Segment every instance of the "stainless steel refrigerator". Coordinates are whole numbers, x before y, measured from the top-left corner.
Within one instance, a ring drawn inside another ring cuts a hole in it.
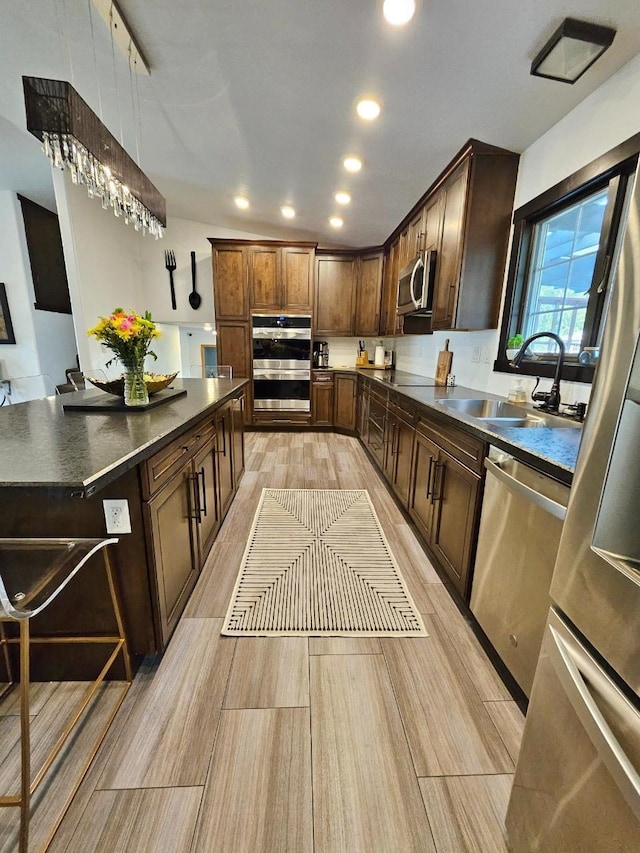
[[[507,817],[507,830],[514,853],[573,853],[640,850],[640,183],[636,174],[621,251],[619,256],[598,364],[550,592],[552,603],[534,682]]]

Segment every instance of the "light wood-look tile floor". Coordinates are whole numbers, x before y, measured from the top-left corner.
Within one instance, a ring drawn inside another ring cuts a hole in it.
[[[51,851],[146,853],[359,853],[505,851],[504,817],[523,724],[523,718],[357,440],[332,433],[248,433],[245,477],[165,657],[145,662],[52,843]],[[412,595],[427,624],[429,638],[369,639],[327,638],[223,638],[219,634],[262,488],[367,488]],[[15,707],[0,708],[0,737],[15,741]],[[56,700],[56,693],[39,688],[37,716]]]

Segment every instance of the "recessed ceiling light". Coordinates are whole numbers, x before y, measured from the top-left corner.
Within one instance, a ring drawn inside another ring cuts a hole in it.
[[[391,24],[395,26],[400,26],[406,24],[413,16],[415,12],[415,0],[385,0],[383,6],[383,14],[386,20]]]
[[[380,114],[381,108],[378,102],[369,98],[363,98],[356,103],[356,110],[359,116],[364,120],[371,121],[377,118]]]
[[[343,205],[349,204],[351,200],[351,197],[349,193],[344,191],[338,191],[334,197],[337,203]]]
[[[284,205],[286,206],[281,206],[280,210],[282,215],[286,218],[291,219],[295,217],[295,210],[292,206]]]
[[[237,207],[241,209],[245,209],[249,208],[249,201],[246,197],[242,196],[237,196],[234,198],[234,202]]]
[[[330,225],[335,228],[340,228],[342,227],[344,223],[342,218],[338,216],[330,216],[329,221]]]
[[[350,155],[344,158],[343,163],[344,168],[348,171],[353,172],[359,172],[362,167],[362,161],[358,157]]]

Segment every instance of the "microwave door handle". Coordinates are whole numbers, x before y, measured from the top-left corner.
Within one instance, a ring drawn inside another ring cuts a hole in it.
[[[417,271],[420,267],[424,266],[423,262],[420,257],[416,262],[416,263],[412,271],[410,282],[410,288],[411,298],[416,309],[420,309],[420,304],[416,298],[414,291],[414,286],[415,276]]]

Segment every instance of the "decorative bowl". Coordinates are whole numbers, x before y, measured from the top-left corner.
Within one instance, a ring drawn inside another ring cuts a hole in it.
[[[145,373],[145,381],[149,395],[156,393],[168,387],[178,374],[178,370],[174,373],[166,375],[161,374]],[[97,379],[86,376],[85,379],[97,387],[106,392],[120,397],[124,397],[124,374],[114,380],[107,380]]]

